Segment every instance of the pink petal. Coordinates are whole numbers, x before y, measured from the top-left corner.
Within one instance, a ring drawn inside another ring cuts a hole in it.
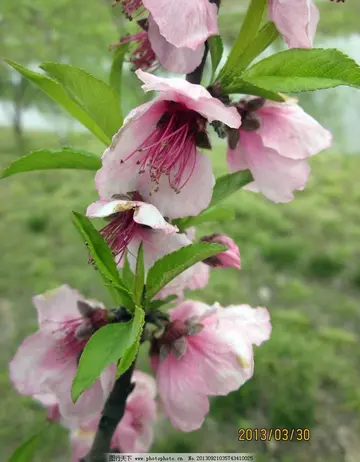
[[[160,230],[167,234],[173,234],[177,232],[178,228],[168,223],[163,217],[156,207],[153,205],[142,202],[138,202],[133,218],[135,222],[148,226],[155,230]]]
[[[47,382],[56,373],[56,369],[61,369],[61,364],[56,363],[56,344],[53,337],[41,331],[38,331],[25,339],[19,347],[14,357],[9,363],[10,379],[17,390],[22,394],[31,396],[37,394],[48,393]],[[53,359],[50,363],[48,360],[50,351],[53,352]]]
[[[250,168],[248,162],[247,163],[246,151],[245,153],[242,145],[239,141],[235,150],[233,150],[228,147],[227,152],[227,163],[230,171],[233,172],[247,170]]]
[[[151,91],[158,91],[164,93],[161,97],[164,99],[171,100],[184,104],[189,109],[191,109],[201,114],[211,122],[214,120],[218,120],[233,128],[239,128],[241,122],[241,118],[237,111],[234,107],[227,107],[219,100],[211,96],[209,92],[202,86],[189,83],[185,79],[177,78],[166,78],[158,77],[152,74],[143,71],[140,69],[135,73],[145,84],[141,86],[146,92]]]
[[[217,15],[218,13],[216,4],[212,4],[207,0],[183,0],[180,2],[177,0],[143,0],[143,4],[150,12],[159,27],[161,34],[171,43],[179,48],[186,47],[194,49],[200,44],[204,43],[209,36],[218,34]]]
[[[232,305],[219,310],[220,325],[225,329],[230,328],[237,330],[238,332],[243,331],[246,336],[251,343],[260,346],[265,341],[269,339],[272,330],[269,312],[263,307],[253,308],[248,305]]]
[[[235,346],[230,332],[223,328],[217,327],[216,329],[212,328],[206,328],[198,334],[193,336],[188,339],[188,355],[192,357],[196,363],[205,384],[203,390],[210,395],[226,395],[231,392],[236,390],[248,380],[253,374],[253,357],[250,344],[245,339],[239,339],[239,333],[238,332]],[[237,356],[241,357],[242,363],[239,363]]]
[[[162,175],[159,184],[159,190],[150,194],[153,188],[148,171],[140,176],[141,183],[139,183],[138,189],[145,201],[150,202],[160,211],[163,216],[173,219],[188,216],[196,216],[210,204],[215,180],[212,170],[211,158],[197,151],[196,162],[194,166],[192,162],[188,162],[184,170],[183,176],[186,178],[191,171],[192,173],[188,181],[178,194],[172,189],[166,176]],[[198,187],[201,183],[201,188]]]
[[[257,133],[262,139],[264,146],[271,148],[278,152],[282,156],[293,159],[305,159],[306,157],[314,155],[331,146],[332,136],[330,132],[322,127],[319,123],[304,111],[301,107],[296,104],[288,103],[267,102],[265,106],[259,110],[258,114],[261,119],[261,126]]]
[[[38,313],[38,321],[40,329],[47,331],[50,333],[59,328],[63,322],[69,319],[80,318],[80,313],[77,307],[77,301],[85,301],[78,291],[73,289],[67,285],[63,285],[58,288],[40,295],[33,297],[33,301]]]
[[[145,270],[147,270],[158,260],[167,254],[177,250],[191,243],[184,234],[176,234],[168,235],[160,231],[150,230],[144,229],[141,233],[132,240],[128,247],[128,259],[130,267],[134,273],[136,266],[136,260],[140,243],[143,242]]]
[[[191,300],[186,300],[181,303],[174,308],[168,310],[168,312],[172,321],[179,320],[184,322],[188,319],[195,316],[200,317],[206,314],[211,311],[211,307],[203,302]]]
[[[312,48],[319,17],[319,11],[312,0],[269,0],[269,17],[275,24],[277,28],[284,38],[290,48]]]
[[[241,142],[244,150],[247,154],[247,160],[257,188],[263,194],[269,199],[276,203],[282,203],[291,201],[294,197],[293,192],[296,190],[302,190],[305,186],[310,173],[310,168],[305,160],[294,160],[283,157],[276,151],[263,145],[261,137],[256,133],[249,133],[243,132]]]
[[[135,398],[138,393],[144,394],[150,398],[155,399],[156,393],[156,382],[154,378],[150,375],[141,371],[136,369],[133,374],[133,380],[136,384],[134,392]]]
[[[187,352],[181,360],[176,360],[171,354],[164,360],[159,363],[157,370],[157,384],[162,405],[173,426],[185,432],[189,432],[200,428],[209,410],[209,401],[205,393],[202,391],[204,384],[194,360],[190,362],[186,360]]]
[[[206,287],[209,282],[210,276],[210,267],[207,265],[201,262],[200,262],[193,266],[194,270],[193,275],[191,279],[189,281],[187,285],[187,289],[192,290],[202,289],[202,288]]]
[[[159,27],[150,15],[148,22],[149,27],[148,34],[151,46],[157,57],[161,65],[166,69],[171,72],[182,74],[190,73],[197,68],[201,61],[205,50],[205,45],[202,43],[195,49],[184,47],[178,48],[169,42],[160,34]]]
[[[118,194],[125,194],[129,192],[139,190],[138,186],[141,181],[141,177],[138,173],[137,159],[136,155],[121,164],[121,160],[135,151],[148,136],[155,130],[156,126],[164,111],[164,104],[162,101],[154,100],[133,110],[124,121],[124,125],[114,137],[111,146],[104,153],[102,157],[103,167],[96,173],[95,180],[96,187],[102,200],[112,200],[112,196]]]

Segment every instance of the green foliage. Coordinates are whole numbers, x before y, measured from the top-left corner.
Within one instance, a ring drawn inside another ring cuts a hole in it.
[[[73,222],[83,238],[96,265],[103,279],[105,284],[109,289],[114,298],[115,302],[120,304],[123,303],[129,310],[133,309],[134,305],[131,294],[126,286],[120,277],[112,254],[104,239],[98,231],[94,227],[90,221],[84,216],[76,212],[73,212]]]
[[[233,173],[224,175],[218,178],[217,178],[215,186],[214,185],[212,200],[209,207],[213,207],[223,200],[237,191],[241,188],[249,183],[253,180],[251,173],[248,171],[241,171]]]
[[[241,79],[241,75],[243,70],[258,56],[265,50],[278,38],[279,34],[273,23],[269,22],[264,25],[252,42],[243,51],[234,58],[234,62],[228,65],[227,62],[219,76],[219,80],[223,85],[225,91],[229,92],[229,86],[236,86],[237,79]],[[252,79],[247,79],[249,83],[261,87],[261,85],[257,85],[257,83],[252,81]]]
[[[358,88],[360,87],[360,67],[356,62],[341,52],[335,49],[293,49],[284,51],[273,55],[255,64],[244,72],[240,78],[245,81],[270,91],[277,92],[291,93],[316,90],[336,87],[342,85],[352,86]]]
[[[238,61],[251,44],[257,35],[260,26],[262,21],[267,4],[266,0],[252,0],[250,3],[239,33],[235,42],[232,47],[230,54],[223,68],[220,73],[220,77],[228,74],[236,73]]]
[[[109,84],[113,91],[117,93],[121,102],[121,87],[123,70],[123,66],[124,58],[128,48],[128,44],[123,44],[115,49],[113,53],[113,58],[112,65],[110,70],[109,79]]]
[[[47,62],[40,65],[40,68],[44,70],[57,80],[63,87],[70,96],[91,118],[103,131],[106,135],[110,138],[117,132],[123,123],[120,102],[115,91],[103,81],[96,78],[90,74],[83,70],[66,64]]]
[[[69,94],[59,83],[52,79],[41,74],[32,71],[16,63],[9,60],[4,60],[12,67],[29,80],[41,90],[67,111],[87,128],[100,140],[106,145],[110,144],[112,135],[108,135],[104,131],[78,102],[73,99]]]
[[[77,150],[65,147],[57,150],[45,149],[34,151],[14,161],[0,174],[0,178],[4,178],[19,173],[38,170],[59,169],[71,169],[98,170],[101,166],[101,161],[98,155],[82,150]]]
[[[335,276],[339,274],[343,270],[345,265],[343,261],[339,260],[339,258],[335,255],[331,255],[327,253],[320,253],[313,256],[309,259],[306,270],[308,274],[315,277],[324,278],[330,278]]]
[[[146,283],[146,302],[149,302],[157,293],[177,276],[195,264],[205,259],[225,251],[228,247],[218,244],[200,243],[186,246],[174,252],[168,254],[156,262],[149,270]]]
[[[86,345],[81,355],[76,375],[73,382],[71,392],[73,401],[76,402],[80,395],[96,381],[105,368],[119,360],[133,343],[133,322],[130,321],[125,323],[116,323],[103,326],[92,335]]]
[[[131,365],[135,359],[139,349],[140,343],[141,338],[145,321],[145,313],[143,309],[138,306],[135,307],[134,317],[132,321],[132,327],[130,337],[130,345],[125,351],[119,363],[117,370],[117,376],[122,375]]]
[[[211,82],[214,80],[215,74],[222,57],[224,49],[223,43],[221,38],[218,34],[217,36],[213,36],[209,37],[208,42],[208,44],[210,52],[212,65],[212,71]]]
[[[192,226],[198,225],[202,223],[209,222],[218,221],[216,222],[230,221],[234,219],[234,209],[227,207],[210,207],[203,212],[198,215],[197,216],[174,220],[173,223],[178,226],[180,230],[184,230]]]
[[[136,264],[136,268],[134,281],[133,288],[134,300],[137,305],[141,305],[143,296],[144,289],[145,275],[144,256],[143,243],[141,242],[138,252]]]
[[[30,462],[34,459],[35,453],[40,443],[41,438],[43,437],[47,427],[49,427],[47,423],[39,432],[28,439],[17,448],[11,456],[7,462]]]

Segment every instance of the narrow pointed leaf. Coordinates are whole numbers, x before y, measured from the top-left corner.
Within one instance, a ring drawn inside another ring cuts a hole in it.
[[[180,230],[184,230],[190,227],[195,226],[207,222],[214,222],[212,221],[220,222],[229,221],[234,219],[235,213],[233,209],[228,207],[212,207],[207,209],[203,212],[197,216],[174,220],[173,224],[175,224]]]
[[[218,35],[214,36],[210,36],[208,40],[208,44],[210,52],[212,65],[212,74],[211,81],[213,81],[215,76],[215,74],[222,57],[224,49],[223,43],[221,37]]]
[[[103,81],[96,78],[90,74],[83,70],[66,64],[47,62],[39,66],[47,72],[61,84],[73,100],[77,102],[84,110],[110,138],[119,130],[123,122],[119,98],[112,88]]]
[[[177,276],[195,264],[217,254],[225,251],[228,247],[218,244],[201,243],[189,245],[167,255],[156,262],[149,270],[146,283],[146,303],[148,303],[157,293]]]
[[[215,186],[214,185],[212,200],[210,206],[211,207],[215,206],[221,201],[225,199],[249,183],[253,180],[252,176],[250,172],[246,170],[247,171],[241,171],[224,175],[218,178],[217,178]]]
[[[157,309],[174,301],[179,297],[176,295],[170,295],[164,299],[154,300],[150,302],[147,306],[147,307],[149,310],[153,310]]]
[[[293,49],[284,51],[273,55],[255,64],[245,72],[241,77],[243,80],[260,87],[275,92],[292,93],[330,88],[345,85],[360,88],[360,67],[355,61],[336,49],[314,49]]]
[[[228,58],[220,74],[220,76],[230,71],[235,67],[241,55],[246,51],[248,47],[254,40],[257,34],[265,12],[267,4],[267,0],[251,0],[239,33],[237,38],[232,48]]]
[[[8,462],[29,462],[33,461],[35,457],[35,453],[40,443],[42,437],[50,424],[46,423],[39,432],[32,436],[20,445],[13,453],[8,460]]]
[[[17,159],[13,162],[0,174],[0,178],[4,178],[18,173],[41,170],[58,169],[71,169],[98,170],[101,166],[101,158],[95,154],[85,151],[65,147],[57,150],[45,149],[33,151],[26,155]]]
[[[74,403],[86,389],[93,385],[105,368],[119,360],[131,343],[132,321],[124,323],[119,323],[109,324],[96,331],[91,337],[87,343],[81,355],[76,375],[72,385],[71,393]]]
[[[83,238],[94,261],[106,285],[114,297],[116,302],[120,304],[125,304],[126,308],[131,309],[133,308],[133,302],[131,294],[125,284],[121,279],[118,272],[114,258],[109,248],[102,235],[97,231],[88,218],[76,212],[73,212],[73,222]]]
[[[279,94],[275,92],[254,85],[241,79],[242,78],[238,78],[233,80],[231,84],[227,86],[223,89],[223,94],[245,94],[249,95],[262,97],[266,99],[280,102],[284,102],[284,98]]]
[[[102,142],[108,146],[111,142],[111,135],[108,135],[95,121],[78,102],[74,101],[64,88],[56,81],[42,74],[36,73],[10,60],[4,59],[8,64],[25,77],[73,116],[76,119],[80,122]]]
[[[122,80],[123,66],[124,58],[128,48],[128,44],[123,44],[115,49],[113,53],[113,60],[112,65],[110,71],[109,80],[109,84],[113,91],[117,93],[120,99],[121,95],[121,86]]]
[[[138,252],[136,266],[136,272],[135,274],[133,290],[135,302],[137,305],[141,305],[144,288],[145,275],[144,256],[143,243],[141,242]]]
[[[131,365],[135,359],[137,355],[139,348],[144,325],[145,321],[145,313],[143,309],[138,306],[136,306],[132,323],[131,338],[130,340],[131,344],[127,350],[124,353],[119,363],[117,371],[117,377],[123,374]]]
[[[232,84],[233,80],[238,78],[242,78],[241,74],[248,65],[265,50],[279,37],[279,33],[273,23],[267,22],[262,28],[254,40],[249,45],[240,56],[238,56],[233,64],[224,70],[219,80],[223,85],[225,92],[228,85]],[[246,80],[252,84],[257,85],[257,83],[249,79]]]

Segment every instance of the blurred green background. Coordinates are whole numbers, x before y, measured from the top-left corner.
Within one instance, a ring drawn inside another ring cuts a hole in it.
[[[290,204],[276,205],[253,193],[239,192],[227,201],[236,211],[236,222],[199,226],[198,235],[221,231],[233,237],[241,249],[243,270],[212,270],[210,283],[204,292],[190,294],[211,303],[264,305],[272,314],[273,332],[271,340],[256,350],[255,377],[237,392],[212,400],[211,411],[201,430],[189,434],[173,431],[165,420],[159,420],[153,452],[257,452],[258,461],[305,462],[358,462],[360,458],[360,353],[359,349],[360,317],[359,297],[360,291],[360,189],[358,185],[360,141],[360,95],[356,90],[340,88],[301,96],[300,101],[309,112],[334,133],[334,148],[311,159],[312,175],[308,187]],[[36,329],[36,314],[31,302],[31,296],[65,283],[77,288],[85,295],[111,303],[97,275],[87,263],[87,253],[71,223],[71,210],[83,212],[88,204],[96,198],[92,172],[57,171],[24,174],[1,181],[0,224],[1,260],[0,273],[1,370],[0,381],[0,461],[4,460],[19,443],[34,432],[44,419],[44,411],[30,399],[19,396],[9,384],[7,364],[23,337]],[[46,60],[68,62],[106,79],[112,59],[107,47],[127,31],[119,8],[111,8],[111,0],[2,0],[0,6],[0,54],[31,68]],[[33,87],[0,62],[0,168],[32,149],[70,145],[102,154],[104,147]],[[360,62],[360,2],[350,1],[342,5],[319,0],[321,16],[317,46],[338,47]],[[311,428],[310,442],[238,442],[239,427],[246,428],[264,427]],[[46,435],[36,458],[37,462],[70,460],[67,433],[55,425]],[[224,0],[220,24],[224,39],[229,46],[238,32],[246,3],[238,0]],[[124,113],[142,102],[144,97],[132,72],[127,68],[124,77]],[[217,175],[225,173],[225,146],[215,139],[211,155]],[[284,47],[280,42],[274,45],[275,50]],[[146,364],[145,349],[141,360]]]

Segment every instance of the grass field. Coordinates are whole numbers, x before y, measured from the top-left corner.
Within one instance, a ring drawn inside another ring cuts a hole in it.
[[[166,421],[160,421],[153,452],[257,452],[259,461],[304,462],[309,460],[323,462],[354,462],[359,460],[360,442],[358,438],[360,424],[360,353],[359,349],[360,315],[359,299],[360,289],[360,224],[358,174],[360,170],[360,157],[347,157],[331,153],[323,153],[312,160],[312,178],[306,191],[298,194],[294,202],[284,205],[276,205],[253,193],[240,191],[227,201],[236,210],[236,221],[200,226],[197,235],[219,231],[231,235],[240,247],[243,269],[239,272],[233,269],[212,271],[210,286],[203,292],[190,294],[211,303],[218,301],[223,304],[244,303],[267,306],[272,314],[273,332],[271,340],[256,351],[255,377],[238,391],[223,398],[213,400],[209,417],[201,430],[190,434],[170,430]],[[111,303],[97,274],[87,262],[87,253],[71,222],[71,210],[83,212],[86,206],[96,198],[92,172],[54,171],[18,175],[1,181],[0,223],[1,261],[0,274],[0,299],[2,368],[0,378],[0,460],[4,460],[21,441],[36,431],[44,419],[44,412],[29,399],[18,396],[8,383],[7,361],[14,353],[19,342],[36,327],[36,315],[31,303],[31,296],[66,282],[88,296]],[[311,428],[311,442],[238,442],[239,427],[247,428],[264,427]],[[66,433],[55,426],[45,436],[36,462],[54,461],[63,462],[69,459]],[[10,132],[0,131],[0,168],[17,157]],[[29,149],[58,146],[58,138],[51,134],[27,134]],[[102,146],[86,135],[77,135],[71,142],[74,146],[101,153]],[[217,175],[225,172],[224,151],[216,148],[211,155]]]

